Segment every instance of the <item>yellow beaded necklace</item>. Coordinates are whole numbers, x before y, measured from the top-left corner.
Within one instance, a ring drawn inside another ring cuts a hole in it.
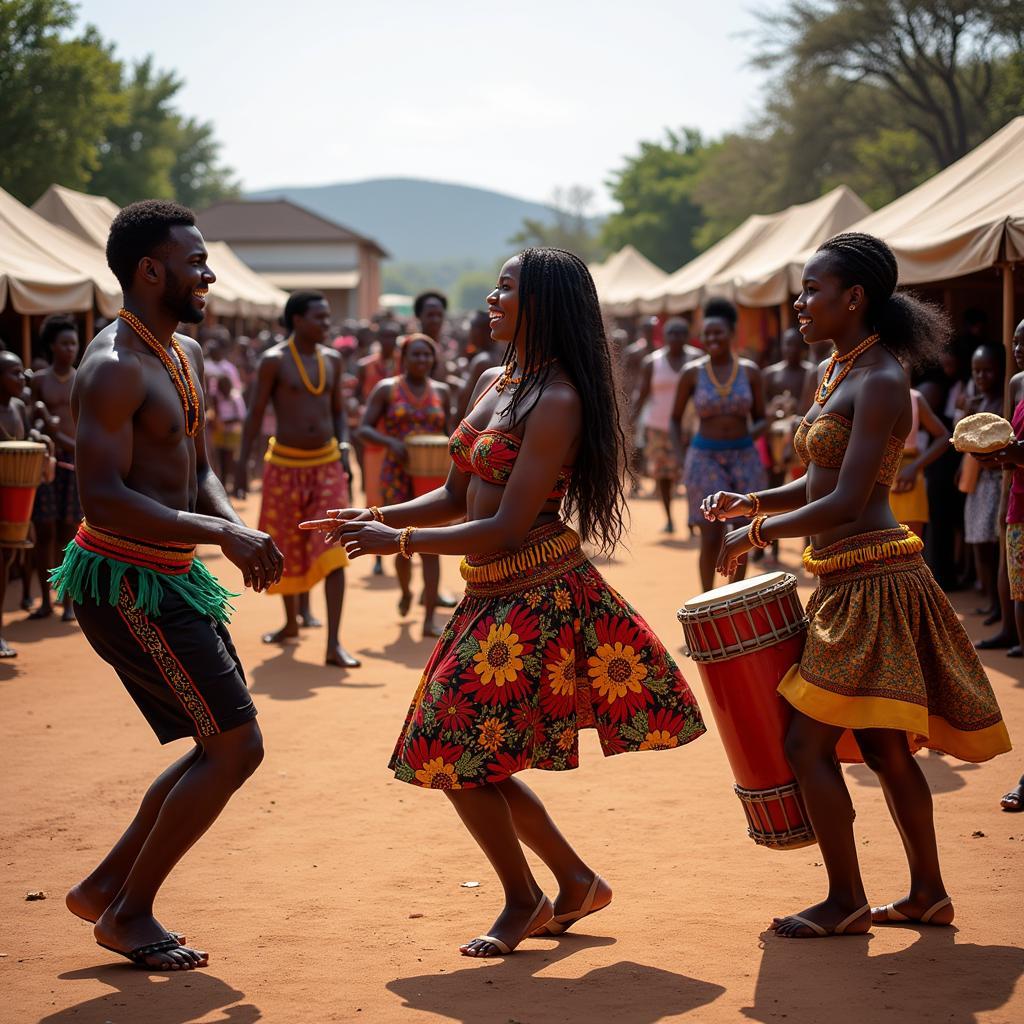
[[[302,381],[307,391],[314,396],[318,396],[323,393],[326,385],[326,371],[324,358],[318,345],[315,350],[318,369],[318,383],[315,389],[310,381],[295,343],[294,335],[289,338],[288,345]]]
[[[117,316],[130,326],[144,343],[155,353],[164,365],[179,395],[184,413],[187,437],[194,437],[199,430],[201,419],[200,400],[192,378],[187,357],[179,343],[172,333],[170,346],[181,366],[176,365],[167,350],[137,316],[126,309],[121,307]]]
[[[713,386],[719,397],[724,398],[729,397],[739,371],[740,359],[734,356],[729,376],[725,383],[721,383],[718,379],[714,371],[710,356],[706,365],[706,372]]]

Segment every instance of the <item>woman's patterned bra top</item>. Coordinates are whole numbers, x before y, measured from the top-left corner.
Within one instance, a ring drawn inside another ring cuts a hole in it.
[[[794,437],[794,448],[805,467],[812,463],[822,468],[840,469],[848,446],[852,430],[851,421],[836,413],[823,412],[810,424],[806,418],[802,419]],[[891,435],[887,440],[885,451],[876,482],[880,486],[891,487],[899,470],[904,448],[903,441]]]
[[[753,405],[753,393],[748,376],[742,366],[737,367],[736,377],[729,393],[723,397],[719,395],[709,375],[708,362],[699,367],[697,383],[693,396],[694,407],[697,414],[701,419],[717,416],[734,416],[746,420],[750,413]]]
[[[492,428],[478,430],[464,418],[450,438],[449,449],[454,464],[462,471],[475,475],[486,482],[504,487],[509,480],[522,443],[521,439],[515,435]],[[553,488],[546,501],[558,501],[562,499],[568,491],[572,470],[572,466],[562,466]]]

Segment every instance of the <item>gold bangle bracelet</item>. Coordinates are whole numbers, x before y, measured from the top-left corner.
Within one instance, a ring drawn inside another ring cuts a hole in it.
[[[762,514],[753,519],[748,530],[748,538],[755,547],[762,549],[767,548],[770,542],[764,539],[761,532],[767,516]]]
[[[750,514],[755,517],[760,514],[761,501],[757,494],[753,492],[749,492],[746,496],[751,505],[751,510]]]
[[[375,521],[382,523],[384,522],[384,517],[382,512],[378,506],[372,506],[368,508],[368,510]]]

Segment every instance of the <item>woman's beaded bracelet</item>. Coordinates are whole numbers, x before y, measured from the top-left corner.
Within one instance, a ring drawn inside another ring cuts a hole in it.
[[[405,527],[402,531],[399,537],[399,554],[408,560],[411,556],[411,552],[409,548],[410,539],[414,531],[414,527]]]
[[[750,515],[755,517],[760,514],[761,500],[757,494],[753,492],[749,492],[746,496],[751,505]]]
[[[384,522],[384,517],[382,512],[378,506],[370,506],[368,510],[375,521],[382,523]]]
[[[752,520],[748,530],[748,538],[753,546],[762,549],[767,548],[770,542],[764,539],[762,535],[762,529],[764,524],[768,517],[763,514],[757,516]]]

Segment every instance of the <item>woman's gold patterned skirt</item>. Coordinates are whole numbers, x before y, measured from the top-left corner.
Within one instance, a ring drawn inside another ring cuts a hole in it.
[[[806,549],[804,565],[820,579],[807,607],[809,621],[807,641],[800,663],[791,668],[778,690],[793,707],[815,720],[850,730],[880,728],[906,731],[911,749],[928,747],[970,762],[982,762],[1012,748],[994,693],[971,642],[955,612],[921,556],[922,542],[905,527],[852,537],[820,550]],[[842,761],[863,761],[853,736],[847,731],[836,749]]]

